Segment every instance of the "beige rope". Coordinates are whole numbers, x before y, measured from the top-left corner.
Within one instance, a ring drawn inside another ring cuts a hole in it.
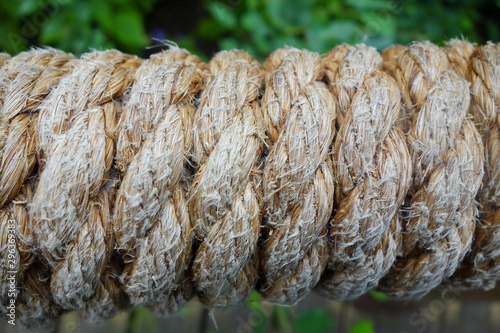
[[[403,205],[404,214],[403,229],[403,250],[389,272],[381,282],[381,290],[393,295],[405,298],[422,296],[451,275],[470,248],[477,210],[473,200],[480,186],[483,173],[483,147],[480,136],[471,120],[466,118],[470,99],[467,82],[452,71],[446,53],[438,47],[428,42],[414,43],[399,56],[394,74],[402,91],[404,112],[401,127],[408,133],[407,140],[413,163],[413,183],[408,194],[408,202]]]
[[[500,45],[489,43],[476,49],[470,56],[469,67],[461,72],[462,76],[467,78],[471,85],[472,100],[470,109],[485,144],[485,174],[482,187],[477,198],[480,204],[480,216],[476,229],[475,237],[471,251],[460,268],[455,273],[450,282],[452,286],[468,289],[475,288],[489,289],[494,287],[500,275],[500,151]],[[475,49],[469,42],[468,49]]]
[[[382,59],[375,49],[362,45],[351,46],[341,45],[329,52],[324,58],[327,68],[326,80],[339,107],[338,125],[339,129],[333,148],[334,175],[337,185],[335,198],[336,212],[331,220],[330,241],[330,253],[328,267],[318,287],[321,293],[331,298],[339,300],[356,298],[376,286],[392,265],[400,246],[400,222],[399,209],[409,187],[412,171],[410,157],[402,132],[394,126],[400,111],[400,92],[394,79],[379,70]]]
[[[141,305],[163,316],[178,310],[194,295],[210,308],[229,308],[244,300],[254,287],[273,304],[294,305],[313,288],[335,300],[354,299],[374,287],[401,298],[420,297],[436,286],[451,288],[492,288],[500,277],[500,182],[499,45],[490,43],[479,48],[464,40],[450,40],[442,49],[428,42],[388,48],[380,54],[366,45],[339,45],[322,58],[317,53],[288,47],[273,52],[262,66],[244,51],[220,51],[207,65],[187,51],[174,47],[144,60],[115,51],[95,51],[78,58],[53,49],[34,49],[14,56],[0,55],[0,279],[7,281],[9,258],[14,258],[18,292],[15,298],[20,321],[27,326],[51,326],[64,311],[76,310],[93,322],[102,320],[131,305]],[[10,300],[7,284],[0,284],[1,314]],[[8,246],[13,236],[15,247]]]
[[[97,303],[91,311],[99,314],[99,306],[111,307],[101,303],[111,303],[109,299],[94,300],[97,288],[102,284],[111,252],[114,247],[109,218],[110,214],[108,191],[100,189],[107,183],[114,156],[114,134],[117,116],[121,108],[120,102],[112,100],[121,96],[131,81],[133,73],[141,60],[115,51],[104,51],[85,55],[75,64],[73,72],[61,79],[45,100],[40,115],[40,152],[44,161],[30,212],[37,222],[34,232],[44,258],[53,270],[50,283],[52,297],[57,304],[66,309],[83,310],[87,302]],[[89,312],[91,318],[96,316]]]
[[[265,298],[277,304],[295,304],[309,292],[317,283],[325,268],[327,259],[326,226],[332,210],[334,185],[331,159],[328,154],[335,130],[336,108],[332,97],[322,80],[325,68],[319,55],[310,51],[291,48],[284,48],[273,52],[265,62],[264,67],[267,72],[265,93],[262,100],[265,125],[271,148],[265,161],[263,186],[266,209],[265,226],[263,234],[264,241],[260,250],[262,280],[258,288]]]
[[[0,103],[0,127],[5,129],[5,137],[0,138],[0,145],[2,149],[0,172],[0,207],[12,200],[18,193],[22,185],[35,168],[36,160],[35,150],[37,137],[36,130],[38,119],[38,109],[40,104],[52,87],[58,82],[61,77],[70,71],[70,60],[74,60],[73,56],[51,48],[43,50],[34,50],[24,53],[8,62],[0,71],[0,86],[3,91]]]
[[[37,221],[35,232],[40,247],[50,265],[55,267],[66,250],[66,245],[75,239],[84,222],[89,209],[89,200],[97,195],[100,187],[104,185],[114,157],[113,133],[116,121],[116,110],[121,104],[112,100],[121,96],[131,81],[134,68],[140,63],[139,59],[114,51],[88,53],[74,64],[75,68],[71,74],[63,78],[47,97],[41,107],[39,123],[39,152],[41,156],[43,168],[30,212]]]
[[[136,82],[131,91],[129,100],[121,117],[118,131],[117,162],[121,171],[125,173],[116,199],[114,225],[118,246],[124,258],[126,266],[121,278],[125,292],[133,305],[146,305],[160,314],[177,311],[190,297],[192,288],[186,279],[185,272],[191,259],[191,225],[188,214],[185,193],[187,179],[185,166],[191,146],[191,130],[194,111],[193,98],[200,90],[205,66],[200,59],[183,50],[173,48],[152,57],[139,68],[135,78]]]
[[[5,63],[5,62],[11,58],[9,54],[7,53],[0,52],[0,67],[2,67]]]
[[[200,104],[194,117],[193,138],[193,159],[197,164],[197,171],[190,191],[189,210],[194,227],[194,235],[199,244],[196,250],[193,266],[193,278],[201,301],[212,307],[225,307],[235,305],[248,297],[257,282],[257,244],[261,222],[261,177],[258,170],[258,163],[262,152],[263,140],[263,121],[259,104],[255,101],[259,95],[263,79],[259,64],[246,53],[241,51],[221,51],[210,61],[207,85],[201,96]]]

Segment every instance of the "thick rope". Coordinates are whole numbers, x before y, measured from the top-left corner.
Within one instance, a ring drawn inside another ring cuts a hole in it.
[[[428,42],[413,44],[398,57],[394,75],[402,91],[403,101],[403,110],[401,124],[402,129],[408,133],[407,140],[413,164],[413,182],[408,193],[408,200],[403,206],[402,252],[389,272],[382,280],[380,289],[392,295],[405,298],[422,296],[452,275],[463,258],[470,248],[477,210],[473,200],[480,186],[483,173],[483,147],[481,139],[471,119],[466,117],[469,106],[470,96],[467,82],[452,70],[446,54],[442,49]]]
[[[35,50],[24,53],[24,56],[16,57],[0,70],[0,83],[2,94],[0,98],[0,133],[4,131],[4,137],[0,134],[1,159],[0,172],[0,207],[14,198],[27,178],[32,172],[36,164],[36,157],[35,150],[37,142],[36,132],[38,121],[38,111],[41,102],[60,78],[71,70],[71,61],[73,56],[51,48],[44,50]]]
[[[336,212],[332,217],[330,235],[330,252],[328,268],[319,285],[320,292],[331,298],[340,300],[356,298],[376,286],[392,265],[400,246],[400,218],[399,209],[409,187],[412,171],[410,157],[402,132],[394,126],[400,111],[401,103],[401,96],[395,80],[379,70],[382,59],[375,49],[362,45],[352,46],[343,45],[335,48],[325,56],[327,71],[326,79],[339,108],[338,123],[339,130],[332,150],[335,180],[337,184],[335,198]]]
[[[271,303],[293,305],[314,288],[327,297],[338,300],[353,299],[374,288],[400,298],[418,298],[437,286],[448,288],[492,288],[500,278],[500,46],[491,43],[479,47],[462,40],[451,40],[442,49],[428,42],[388,48],[380,54],[366,45],[340,45],[321,58],[317,53],[288,47],[273,52],[262,66],[243,51],[220,51],[207,65],[187,51],[173,47],[145,61],[113,50],[88,53],[79,58],[53,49],[34,49],[12,57],[0,53],[0,279],[0,314],[14,298],[21,323],[30,326],[51,326],[64,311],[78,311],[91,321],[101,321],[127,306],[142,305],[163,316],[178,310],[195,294],[209,308],[228,308],[246,299],[254,287]],[[10,296],[7,280],[12,269],[18,291]]]
[[[264,117],[270,150],[265,162],[263,186],[266,209],[263,237],[263,243],[260,250],[262,279],[258,289],[266,299],[278,304],[295,304],[309,292],[318,282],[325,268],[327,259],[326,226],[332,210],[334,185],[331,159],[328,153],[335,131],[336,108],[332,97],[322,80],[324,75],[325,67],[319,55],[310,51],[291,48],[284,48],[276,51],[269,56],[264,65],[267,72],[265,93],[262,99]]]
[[[482,136],[485,146],[485,174],[483,180],[483,185],[477,197],[480,205],[480,214],[471,251],[449,282],[452,286],[467,289],[481,288],[486,289],[493,288],[500,275],[500,159],[500,45],[489,43],[469,54],[469,66],[463,68],[460,74],[469,80],[471,86],[472,100],[470,110],[474,117],[478,129]],[[465,48],[474,51],[473,45],[462,41],[461,49]]]
[[[191,224],[189,219],[185,194],[187,177],[185,168],[191,145],[191,130],[194,111],[193,99],[200,90],[205,66],[198,58],[190,55],[187,51],[173,48],[152,57],[138,69],[135,79],[136,83],[131,91],[129,100],[121,117],[118,132],[117,157],[119,168],[124,174],[115,204],[114,227],[118,247],[126,265],[121,279],[125,292],[133,305],[144,305],[161,314],[177,311],[191,296],[191,286],[185,275],[191,258]]]
[[[117,116],[121,111],[121,104],[118,100],[132,80],[135,69],[141,62],[138,58],[115,51],[103,51],[85,55],[76,63],[72,73],[62,79],[45,100],[41,110],[39,134],[40,138],[40,153],[44,161],[42,165],[37,188],[30,211],[36,222],[34,233],[44,258],[53,270],[50,282],[52,298],[61,308],[85,311],[86,303],[96,302],[87,315],[92,318],[99,313],[106,315],[106,309],[113,307],[102,303],[113,303],[108,294],[96,291],[105,283],[109,258],[114,248],[110,220],[111,213],[110,204],[113,200],[112,191],[103,188],[109,180],[114,156],[114,138]],[[102,295],[104,299],[95,300]]]
[[[219,53],[210,61],[207,85],[201,96],[200,104],[194,117],[193,138],[193,159],[197,164],[197,171],[190,191],[189,208],[194,227],[195,238],[200,244],[196,251],[193,266],[193,278],[202,302],[212,307],[223,307],[232,306],[247,298],[257,282],[257,243],[260,231],[262,206],[261,197],[261,176],[258,171],[258,163],[262,152],[263,140],[263,121],[260,108],[256,100],[259,96],[263,78],[259,64],[246,53],[241,51],[224,51]]]

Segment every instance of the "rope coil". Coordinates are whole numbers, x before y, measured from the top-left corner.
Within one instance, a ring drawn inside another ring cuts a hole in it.
[[[131,305],[141,305],[162,316],[178,311],[194,294],[209,308],[230,308],[247,298],[254,287],[270,302],[293,306],[314,289],[330,299],[351,300],[375,288],[397,298],[420,298],[435,287],[467,289],[493,287],[500,278],[500,45],[489,43],[480,47],[463,40],[451,40],[442,48],[426,41],[391,47],[380,53],[362,44],[337,46],[323,57],[313,52],[287,47],[274,51],[262,66],[247,53],[235,50],[218,52],[207,65],[186,50],[174,47],[143,60],[114,50],[86,53],[79,59],[55,49],[34,49],[12,57],[0,52],[0,279],[0,314],[10,302],[8,276],[15,270],[16,302],[20,321],[27,326],[51,326],[64,311],[77,311],[94,323],[114,315],[118,310]]]

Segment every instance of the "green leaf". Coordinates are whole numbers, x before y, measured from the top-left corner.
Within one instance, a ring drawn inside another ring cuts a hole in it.
[[[116,37],[119,42],[126,46],[133,48],[142,48],[146,46],[148,42],[148,39],[143,26],[142,17],[138,12],[130,8],[119,11],[114,18],[114,28],[113,33]]]
[[[86,3],[82,3],[78,2],[69,9],[73,11],[78,22],[73,22],[73,28],[78,28],[79,24],[86,23],[90,23],[92,16],[92,10],[90,6]]]
[[[295,332],[302,333],[322,333],[329,332],[334,326],[333,320],[330,315],[326,310],[320,309],[313,309],[301,313],[293,323],[293,328]]]
[[[216,21],[213,19],[208,18],[200,20],[197,26],[197,33],[200,38],[207,40],[216,41],[221,35],[224,31],[224,28]]]
[[[18,13],[19,15],[24,16],[32,14],[38,11],[42,10],[45,4],[45,1],[33,0],[24,0],[20,2],[18,9]]]
[[[112,31],[114,28],[114,20],[112,8],[108,3],[104,3],[98,0],[94,0],[89,2],[89,6],[92,8],[93,16],[99,25],[106,31]]]
[[[220,45],[221,49],[225,50],[238,49],[240,48],[239,43],[237,39],[230,37],[228,37],[221,40]]]
[[[369,321],[361,321],[357,323],[351,328],[351,333],[375,333],[373,322]]]
[[[253,290],[250,296],[246,301],[247,305],[254,313],[256,318],[262,318],[262,321],[257,325],[253,327],[254,333],[266,333],[266,319],[265,312],[263,308],[263,301],[262,296],[255,290]]]
[[[371,297],[376,300],[381,302],[385,302],[385,301],[389,300],[389,297],[385,294],[384,293],[373,290],[371,290],[368,292]]]
[[[255,11],[249,11],[242,14],[241,25],[246,31],[251,32],[254,36],[258,35],[259,36],[264,36],[270,34],[269,28],[267,24],[259,12]]]
[[[107,40],[105,35],[103,31],[99,29],[92,29],[89,45],[90,48],[103,50],[112,48],[115,46]]]
[[[354,8],[363,10],[370,9],[374,10],[375,9],[387,9],[388,5],[387,1],[385,0],[348,0],[347,3]]]
[[[51,44],[63,39],[66,35],[64,22],[57,16],[47,22],[42,28],[40,38],[40,42],[45,45]]]
[[[217,0],[216,0],[209,3],[207,9],[211,14],[214,19],[223,27],[227,29],[233,29],[237,24],[235,15],[232,8],[228,6]]]

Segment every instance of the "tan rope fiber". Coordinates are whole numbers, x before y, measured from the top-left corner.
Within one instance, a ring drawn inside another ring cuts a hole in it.
[[[0,67],[2,67],[5,63],[5,62],[11,58],[11,56],[7,53],[0,52]]]
[[[38,108],[42,100],[54,85],[58,82],[61,77],[70,71],[70,62],[74,57],[61,51],[50,48],[46,49],[37,49],[22,53],[7,62],[6,66],[0,72],[0,85],[6,86],[1,98],[0,121],[0,127],[8,128],[5,139],[0,139],[3,148],[0,163],[0,207],[14,198],[18,193],[22,185],[34,169],[36,162],[36,155],[35,150],[37,137],[36,132],[38,117]]]
[[[0,236],[0,245],[2,260],[5,264],[1,266],[0,276],[3,280],[0,290],[0,303],[3,305],[1,311],[5,311],[5,306],[9,305],[9,296],[10,280],[6,279],[11,275],[7,272],[15,272],[16,281],[22,281],[25,272],[33,261],[34,255],[31,250],[33,243],[30,232],[33,226],[31,224],[32,221],[29,216],[26,207],[28,197],[32,198],[33,192],[33,182],[28,182],[14,200],[0,209]],[[14,295],[17,299],[18,294]]]
[[[387,49],[382,50],[381,55],[383,60],[381,65],[383,70],[387,73],[393,76],[394,76],[394,73],[397,66],[397,61],[400,55],[406,51],[408,47],[401,45],[395,45],[391,46],[386,48]]]
[[[35,231],[39,246],[49,264],[54,268],[64,255],[67,245],[75,239],[89,212],[89,200],[97,195],[101,186],[106,182],[106,178],[113,162],[114,153],[113,134],[116,121],[116,108],[120,108],[120,103],[112,100],[120,97],[128,86],[133,77],[133,71],[140,63],[140,59],[112,50],[87,54],[74,64],[75,68],[71,74],[61,79],[58,84],[47,97],[41,107],[39,123],[39,153],[43,168],[30,212],[38,222]]]
[[[469,289],[474,288],[480,288],[489,289],[494,287],[496,282],[500,277],[500,48],[499,44],[487,43],[489,44],[477,48],[470,58],[469,65],[460,73],[470,81],[472,98],[471,111],[485,143],[485,174],[482,188],[479,192],[477,198],[480,204],[480,217],[477,224],[474,242],[471,251],[455,274],[450,280],[451,286]],[[469,48],[474,49],[471,44]]]
[[[332,96],[322,81],[325,69],[321,58],[317,53],[293,48],[284,48],[273,52],[265,62],[264,67],[267,72],[265,93],[262,99],[264,118],[270,149],[269,153],[265,161],[263,187],[266,210],[264,236],[264,241],[260,249],[262,281],[259,285],[259,290],[267,300],[279,304],[294,304],[307,294],[318,282],[324,270],[327,260],[326,226],[332,210],[334,185],[331,159],[328,153],[335,131],[336,108]]]
[[[395,80],[388,75],[379,70],[382,59],[375,49],[362,45],[351,46],[341,45],[327,53],[324,59],[327,69],[325,77],[338,105],[338,125],[339,129],[333,148],[334,175],[337,185],[335,195],[336,212],[331,220],[330,241],[330,253],[328,267],[318,287],[321,293],[331,298],[339,300],[356,298],[376,286],[392,265],[400,246],[400,218],[399,209],[409,187],[412,173],[410,156],[402,132],[394,126],[399,115],[401,104],[401,96]]]
[[[136,73],[136,83],[131,91],[129,100],[121,117],[118,131],[117,162],[124,175],[116,201],[114,221],[114,228],[119,249],[127,266],[120,279],[132,305],[146,305],[160,314],[177,311],[190,297],[192,288],[185,275],[191,256],[192,235],[185,194],[187,186],[186,165],[191,146],[191,132],[194,110],[193,99],[201,89],[204,65],[200,59],[181,49],[171,48],[143,63]]]
[[[64,77],[45,100],[40,117],[40,147],[44,163],[30,212],[36,220],[35,236],[46,261],[53,270],[50,283],[52,297],[57,304],[66,309],[79,310],[84,308],[87,302],[94,302],[93,311],[111,301],[105,299],[94,300],[97,290],[104,282],[108,261],[114,247],[109,218],[110,214],[108,191],[101,188],[107,183],[114,156],[114,134],[117,117],[121,108],[120,102],[113,100],[120,97],[131,82],[135,68],[141,63],[138,58],[113,51],[104,51],[86,55],[76,63],[72,73]],[[90,313],[91,319],[96,316]]]
[[[408,133],[407,140],[413,163],[413,183],[408,194],[408,202],[403,205],[404,214],[403,227],[403,250],[389,272],[381,282],[380,289],[393,295],[405,298],[422,296],[451,275],[470,248],[477,210],[473,200],[479,188],[483,174],[483,147],[481,139],[471,119],[467,117],[470,99],[467,82],[452,70],[446,54],[442,49],[428,42],[414,43],[399,56],[394,74],[402,91],[404,115],[402,121],[403,130]]]
[[[262,66],[244,51],[221,51],[206,65],[196,56],[174,46],[144,60],[114,50],[90,52],[79,58],[53,49],[35,49],[12,56],[0,54],[0,274],[0,315],[11,300],[8,281],[10,260],[14,260],[17,316],[25,326],[54,326],[58,317],[66,311],[76,311],[94,323],[110,317],[122,308],[141,305],[162,316],[178,311],[194,294],[209,308],[235,307],[255,288],[273,304],[294,305],[312,289],[335,300],[353,299],[375,287],[397,298],[418,298],[433,288],[492,288],[500,278],[500,112],[500,49],[497,43],[478,46],[456,38],[441,48],[428,42],[388,48],[381,53],[364,45],[339,45],[323,57],[310,51],[287,47],[274,51]]]
[[[466,77],[469,67],[470,59],[472,55],[475,50],[475,45],[471,43],[466,40],[460,39],[452,39],[447,42],[443,49],[446,53],[452,69],[463,78],[467,78]]]
[[[246,53],[241,51],[222,51],[214,56],[209,65],[207,84],[201,96],[200,104],[194,117],[193,138],[193,159],[197,164],[197,171],[190,191],[189,210],[194,227],[195,238],[200,244],[196,250],[193,267],[193,278],[201,301],[211,307],[224,307],[233,306],[247,298],[257,282],[257,243],[260,231],[262,211],[261,190],[261,177],[258,164],[262,153],[264,130],[263,119],[259,105],[256,101],[260,94],[263,78],[259,64]]]
[[[34,176],[24,184],[16,198],[0,210],[0,221],[2,229],[1,251],[3,256],[1,260],[5,263],[0,271],[1,278],[9,283],[2,284],[0,298],[2,305],[0,313],[6,314],[6,308],[12,298],[10,282],[7,277],[12,278],[12,271],[16,271],[14,285],[23,285],[15,295],[18,319],[24,326],[41,327],[54,327],[63,310],[55,304],[51,298],[50,287],[48,281],[50,277],[50,272],[37,256],[34,250],[34,240],[33,235],[34,221],[28,213],[27,207],[32,201],[37,180]],[[13,243],[10,239],[11,230],[13,230],[15,248],[7,247]],[[15,259],[11,258],[12,253]]]

